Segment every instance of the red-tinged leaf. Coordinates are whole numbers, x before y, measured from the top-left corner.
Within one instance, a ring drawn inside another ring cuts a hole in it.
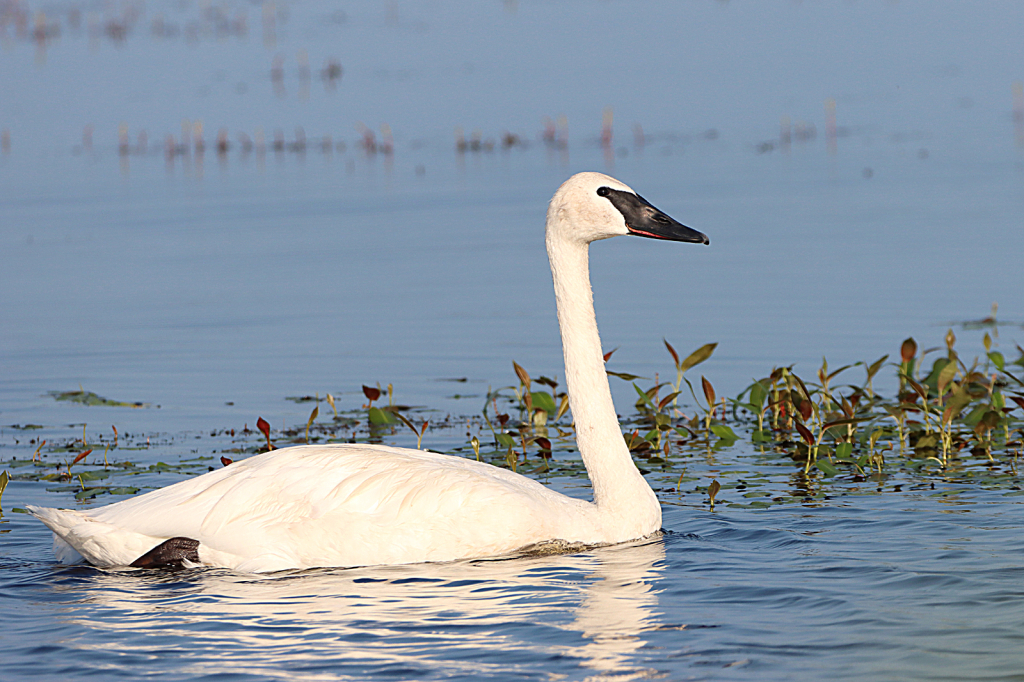
[[[380,388],[372,387],[362,385],[362,391],[369,401],[373,401],[379,399],[381,394]]]
[[[903,341],[900,351],[902,362],[906,363],[911,361],[915,357],[917,350],[917,345],[915,340],[911,337]]]
[[[1024,409],[1024,398],[1019,397],[1015,396],[1011,396],[1011,398],[1023,411]]]
[[[223,466],[227,466],[233,463],[233,460],[229,458],[222,456],[221,455],[220,460]]]
[[[658,404],[658,409],[662,410],[673,400],[681,393],[679,392],[672,392],[661,400]]]
[[[420,434],[421,436],[424,434],[427,429],[429,424],[429,420],[424,420],[421,426]]]
[[[531,384],[531,379],[527,371],[519,365],[514,360],[513,362],[514,370],[522,385],[523,384],[528,390]]]
[[[509,414],[497,414],[497,418],[501,427],[504,427],[509,420]]]
[[[716,480],[718,479],[713,479],[711,483],[708,488],[708,493],[711,505],[713,506],[715,502],[716,497],[721,488],[721,484]]]
[[[268,422],[261,417],[259,417],[257,421],[257,427],[262,434],[269,440],[270,434],[270,426]]]
[[[912,379],[911,380],[908,376],[907,381],[914,390],[922,399],[927,400],[927,389]]]
[[[666,385],[665,383],[661,383],[656,385],[644,392],[647,397],[653,401],[658,392],[660,388]]]
[[[613,354],[618,349],[617,347],[603,355],[604,362],[608,362],[610,358],[611,358]]]
[[[714,408],[716,400],[715,392],[711,382],[702,375],[701,379],[703,391],[709,406],[709,408]]]
[[[813,407],[812,403],[808,400],[802,400],[799,406],[799,412],[801,416],[804,421],[808,421],[811,417],[813,413]]]
[[[663,342],[672,357],[675,364],[678,368],[680,361],[677,353],[671,344],[667,340],[663,339]]]
[[[800,435],[804,440],[808,446],[812,446],[814,442],[813,436],[811,432],[802,424],[798,422],[795,422],[795,426],[797,430]]]
[[[552,449],[550,440],[544,437],[538,437],[534,440],[540,450],[544,453],[546,452],[549,457]]]
[[[72,465],[76,464],[87,456],[94,450],[89,449],[82,452],[76,456],[72,463]]]

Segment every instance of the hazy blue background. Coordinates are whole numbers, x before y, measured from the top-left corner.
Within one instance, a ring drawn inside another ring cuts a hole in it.
[[[594,285],[605,346],[620,346],[614,368],[652,375],[670,370],[662,336],[684,352],[711,340],[721,344],[703,372],[730,394],[780,363],[811,375],[826,354],[833,366],[894,353],[911,333],[927,346],[940,344],[948,322],[983,317],[998,300],[1005,351],[1021,340],[1022,129],[1013,119],[1013,84],[1024,78],[1024,5],[1007,2],[610,2],[168,3],[7,4],[0,32],[0,126],[11,140],[0,167],[0,422],[73,419],[43,395],[81,386],[112,398],[160,403],[164,410],[125,416],[153,428],[225,425],[277,410],[282,419],[305,419],[283,395],[356,391],[361,383],[395,382],[400,399],[475,413],[478,402],[449,403],[444,397],[511,383],[512,358],[536,372],[561,374],[560,349],[541,234],[546,201],[572,172],[594,169],[614,173],[667,212],[711,236],[710,249],[623,239],[593,247]],[[310,144],[306,152],[242,152],[237,135],[294,138],[300,125]],[[203,122],[205,155],[164,156],[166,135],[180,145],[183,123]],[[367,153],[359,144],[363,124],[382,142],[384,124],[394,133],[394,154]],[[567,149],[550,148],[540,140],[546,118],[565,116]],[[457,153],[455,128],[497,144],[495,151]],[[779,128],[784,117],[815,134],[785,145]],[[602,111],[614,111],[613,142],[601,147]],[[835,101],[837,135],[827,140],[826,99]],[[320,75],[329,59],[344,67],[333,87]],[[500,150],[505,131],[519,135],[529,147]],[[324,155],[317,144],[325,133],[346,149]],[[131,154],[118,155],[118,126],[126,125]],[[213,144],[222,127],[233,146],[221,156]],[[473,383],[455,388],[437,378],[466,376]],[[93,126],[91,150],[83,144],[84,127]]]

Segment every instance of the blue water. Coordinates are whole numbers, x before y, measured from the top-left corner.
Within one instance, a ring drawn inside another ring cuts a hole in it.
[[[953,326],[965,357],[981,353],[980,334],[955,323],[987,316],[998,301],[999,346],[1011,357],[1024,337],[1019,259],[1024,198],[1024,103],[1015,104],[1024,48],[1018,37],[1024,10],[1011,3],[539,3],[396,2],[369,6],[310,2],[116,5],[18,3],[0,8],[0,198],[0,460],[32,456],[34,434],[10,426],[39,423],[49,439],[86,429],[91,443],[111,432],[151,434],[161,448],[131,454],[145,464],[214,454],[208,430],[249,427],[261,415],[277,427],[303,425],[311,408],[284,397],[334,393],[342,410],[362,404],[361,384],[393,383],[397,400],[455,417],[476,414],[488,389],[514,383],[513,359],[537,374],[561,375],[560,347],[542,238],[545,204],[558,184],[577,170],[601,170],[621,178],[670,215],[710,235],[710,248],[622,239],[593,245],[592,274],[603,343],[617,351],[609,368],[650,376],[673,373],[663,337],[683,352],[717,340],[716,354],[699,369],[727,396],[781,364],[811,376],[826,355],[831,367],[896,353],[907,335],[934,347]],[[868,491],[758,511],[723,505],[714,513],[652,474],[664,505],[666,535],[650,542],[566,556],[252,578],[216,571],[147,574],[55,566],[46,529],[11,507],[96,505],[43,482],[14,480],[4,494],[0,538],[4,679],[106,677],[361,679],[664,677],[670,679],[1022,679],[1020,497],[939,481],[937,489]],[[147,402],[149,409],[93,408],[55,401],[47,393],[80,388],[117,400]],[[202,121],[205,152],[165,155],[165,137],[179,144]],[[458,434],[427,434],[428,447],[465,446]],[[621,413],[636,399],[628,383],[612,385]],[[390,154],[361,146],[363,125],[381,146],[394,136]],[[600,142],[604,109],[613,110],[611,144]],[[320,76],[329,59],[344,66],[334,85]],[[456,128],[483,146],[458,152]],[[256,141],[261,130],[268,147],[243,150],[239,134]],[[590,493],[579,481],[554,480],[575,496]],[[502,150],[503,133],[517,133],[526,145]],[[544,143],[546,118],[566,145]],[[127,126],[129,153],[119,152],[119,125]],[[300,126],[308,143],[303,153],[293,147]],[[232,146],[217,153],[221,127]],[[287,146],[273,151],[277,128]]]
[[[2,557],[5,678],[132,678],[155,673],[167,679],[631,679],[637,677],[732,680],[878,679],[903,680],[1020,680],[1023,618],[1021,506],[994,495],[967,491],[940,500],[925,492],[867,498],[849,503],[745,513],[709,513],[666,505],[665,526],[677,530],[658,539],[572,555],[385,568],[322,570],[254,577],[216,570],[140,572],[54,566],[47,554],[46,532],[25,515],[12,515]]]

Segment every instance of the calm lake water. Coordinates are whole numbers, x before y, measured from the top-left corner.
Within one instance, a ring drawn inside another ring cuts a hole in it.
[[[800,373],[896,354],[904,337],[937,347],[952,326],[964,357],[981,353],[981,331],[959,324],[999,312],[998,344],[1010,357],[1024,340],[1021,256],[1024,207],[1024,5],[980,2],[554,3],[508,1],[484,3],[5,3],[0,13],[0,459],[29,458],[41,439],[110,437],[110,426],[153,442],[129,456],[144,465],[214,455],[209,432],[243,428],[262,415],[276,427],[304,425],[311,407],[285,398],[332,393],[346,411],[364,402],[359,385],[394,384],[396,399],[440,418],[478,414],[488,388],[513,384],[513,359],[535,374],[561,375],[561,353],[542,235],[546,202],[572,172],[597,169],[619,177],[672,216],[710,236],[710,248],[622,239],[593,245],[592,274],[603,343],[617,350],[609,368],[651,377],[673,372],[662,338],[684,353],[713,340],[719,349],[700,369],[727,396],[778,366],[794,364]],[[666,535],[650,542],[571,555],[445,565],[322,571],[258,577],[203,570],[155,574],[56,566],[46,528],[11,507],[100,505],[113,498],[77,501],[72,487],[15,478],[4,493],[0,538],[3,677],[42,679],[159,675],[171,679],[521,679],[1024,679],[1022,498],[1002,491],[922,479],[897,491],[866,489],[763,509],[703,506],[702,497],[674,492],[676,473],[653,481],[664,504]],[[49,393],[80,388],[116,400],[150,404],[143,410],[56,402]],[[689,465],[697,478],[718,465],[760,471],[740,443],[724,461]],[[466,444],[458,429],[425,437],[425,446],[448,452]],[[590,493],[580,480],[553,478],[550,484],[580,497]],[[612,384],[622,413],[636,398],[628,382]],[[141,477],[142,487],[165,485],[179,474]]]

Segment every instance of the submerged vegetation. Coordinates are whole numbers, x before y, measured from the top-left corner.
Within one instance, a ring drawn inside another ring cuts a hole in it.
[[[1024,495],[1017,468],[1024,444],[1024,349],[1016,346],[1017,358],[1009,359],[994,345],[995,322],[983,319],[983,352],[969,360],[960,354],[952,328],[941,346],[921,349],[913,338],[905,339],[894,354],[833,369],[825,359],[813,375],[800,376],[792,365],[773,368],[733,397],[719,397],[709,377],[693,378],[694,369],[712,357],[717,345],[709,342],[682,358],[669,341],[663,342],[671,360],[672,382],[609,370],[611,380],[631,383],[637,397],[631,413],[621,418],[624,441],[664,504],[755,507],[792,503],[815,504],[836,496],[916,489],[947,495],[968,485]],[[392,384],[360,387],[367,402],[342,410],[331,393],[287,398],[297,403],[314,403],[307,421],[299,427],[276,430],[260,416],[254,426],[174,437],[110,432],[90,435],[83,423],[69,431],[32,424],[5,428],[15,443],[0,442],[0,453],[14,451],[3,463],[12,480],[35,480],[52,484],[48,491],[71,494],[80,501],[137,494],[278,447],[310,443],[370,442],[422,447],[488,462],[567,487],[586,486],[585,470],[577,452],[569,399],[556,377],[536,376],[513,361],[515,383],[488,392],[479,414],[455,417],[399,404]],[[103,399],[83,390],[49,395],[93,406],[142,406]],[[889,396],[875,389],[876,382],[894,386]]]

